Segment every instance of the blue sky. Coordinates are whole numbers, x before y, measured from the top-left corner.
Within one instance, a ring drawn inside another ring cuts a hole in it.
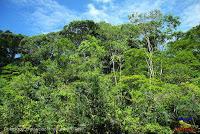
[[[63,26],[74,20],[86,19],[90,19],[96,21],[105,21],[114,24],[114,25],[128,22],[128,15],[132,12],[146,12],[155,9],[159,9],[165,13],[171,13],[180,17],[182,22],[180,29],[185,31],[194,26],[200,24],[200,0],[0,0],[0,30],[9,30],[14,32],[23,34],[28,35],[33,35],[61,30]]]

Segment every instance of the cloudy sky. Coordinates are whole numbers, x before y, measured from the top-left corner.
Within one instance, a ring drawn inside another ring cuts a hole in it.
[[[63,26],[67,24],[73,20],[88,19],[97,21],[105,21],[114,24],[114,25],[128,22],[128,15],[132,12],[146,12],[155,9],[159,9],[165,13],[170,13],[180,17],[182,22],[180,29],[185,31],[194,26],[200,24],[200,0],[0,0],[0,30],[8,30],[12,31],[16,33],[20,33],[28,35],[33,35],[50,32],[57,31],[63,28]]]

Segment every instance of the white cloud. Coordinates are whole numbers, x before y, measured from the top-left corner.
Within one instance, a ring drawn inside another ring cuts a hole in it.
[[[113,1],[111,0],[94,0],[97,2],[105,3],[109,3]]]
[[[73,20],[80,19],[91,19],[97,21],[105,21],[114,24],[120,24],[128,21],[128,16],[133,12],[147,12],[154,9],[160,9],[168,11],[171,9],[176,9],[177,1],[172,4],[167,0],[125,0],[121,1],[111,0],[94,0],[90,3],[87,3],[87,7],[85,12],[80,12],[71,10],[65,6],[60,4],[55,0],[9,0],[15,3],[20,4],[25,7],[31,9],[30,12],[26,13],[27,21],[33,30],[34,34],[39,33],[45,33],[55,31],[62,29],[62,27],[68,23]],[[200,3],[187,4],[185,5],[191,5],[180,14],[184,16],[183,19],[183,25],[186,26],[191,27],[195,25],[199,24],[200,18]]]
[[[95,9],[97,8],[92,4],[88,4],[88,11],[89,15],[91,15],[93,17],[100,16],[98,15],[104,14],[104,11],[102,10]]]
[[[102,9],[98,9],[93,5],[95,4],[90,4],[92,3],[88,4],[88,8],[86,12],[85,12],[81,15],[83,19],[88,19],[96,21],[108,21],[109,16],[108,15],[106,12],[108,12],[106,10]]]
[[[27,24],[32,28],[30,28],[34,34],[42,33],[46,33],[60,30],[65,24],[73,20],[78,18],[77,12],[71,10],[64,6],[59,4],[57,1],[53,0],[11,0],[12,1],[24,7],[30,8],[31,9],[30,12],[24,13],[25,15]]]
[[[130,0],[124,0],[123,2],[117,3],[111,3],[108,5],[102,5],[98,4],[99,9],[97,9],[92,3],[88,4],[88,10],[85,14],[86,18],[91,18],[97,21],[105,21],[114,24],[118,24],[129,21],[128,20],[128,15],[132,13],[133,12],[146,12],[155,9],[160,9],[161,6],[164,1],[162,0],[149,1],[143,0],[134,0],[136,1]],[[149,6],[150,5],[152,6]]]
[[[37,4],[37,7],[30,15],[29,23],[33,23],[35,29],[33,30],[36,30],[40,32],[45,33],[51,31],[56,31],[63,27],[65,24],[73,20],[74,19],[76,19],[76,13],[70,10],[56,2],[57,1],[51,0],[39,0]]]
[[[32,27],[33,32],[36,33],[45,33],[55,31],[62,29],[63,26],[73,20],[78,19],[91,19],[95,21],[105,21],[114,24],[120,24],[124,22],[128,22],[128,16],[131,12],[135,11],[139,12],[143,12],[151,10],[160,8],[161,5],[163,0],[148,1],[144,0],[126,0],[119,2],[114,2],[114,0],[92,0],[96,2],[92,3],[87,4],[87,10],[84,12],[80,13],[76,11],[73,11],[69,9],[65,6],[58,3],[57,1],[53,0],[10,0],[15,2],[24,6],[31,6],[31,8],[34,8],[33,11],[26,14],[28,22]],[[105,4],[105,3],[109,3],[110,4]],[[102,3],[104,4],[99,4]]]
[[[182,20],[183,24],[182,24],[184,27],[186,31],[187,29],[197,25],[200,24],[200,3],[196,3],[196,4],[191,5],[184,10],[182,15],[184,16],[182,18],[183,22]]]
[[[52,31],[55,31],[62,28],[65,24],[75,19],[91,19],[97,21],[105,21],[114,24],[118,24],[129,21],[128,20],[128,16],[131,12],[135,11],[139,12],[143,12],[151,10],[160,8],[161,5],[163,0],[156,0],[152,2],[144,0],[125,0],[122,2],[118,3],[111,2],[114,0],[95,0],[96,2],[107,3],[111,3],[109,4],[103,5],[105,4],[90,3],[87,5],[87,9],[85,12],[81,13],[69,9],[65,6],[58,3],[57,1],[53,0],[25,0],[19,1],[21,0],[16,0],[15,2],[17,1],[30,6],[35,7],[33,11],[29,14],[26,16],[30,16],[28,18],[28,23],[32,24],[34,26],[33,30],[38,32],[39,33],[44,33]]]

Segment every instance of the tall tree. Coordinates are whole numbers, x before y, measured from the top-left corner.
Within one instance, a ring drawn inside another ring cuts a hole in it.
[[[137,32],[139,34],[138,39],[142,43],[141,45],[146,48],[147,48],[148,54],[147,52],[148,59],[146,60],[147,62],[148,67],[149,71],[149,76],[150,78],[154,77],[155,74],[153,62],[153,55],[154,51],[156,51],[160,45],[163,45],[168,42],[168,41],[173,39],[173,35],[175,31],[177,26],[180,24],[179,19],[178,17],[175,17],[171,15],[164,15],[158,10],[154,10],[147,13],[134,13],[129,16],[130,21],[135,27],[135,32]]]
[[[62,35],[71,39],[72,42],[77,45],[80,45],[83,40],[85,40],[87,35],[96,36],[97,34],[96,30],[98,29],[98,25],[94,22],[90,20],[85,20],[81,21],[74,21],[72,22],[68,25],[64,26],[64,29],[59,33]]]
[[[19,34],[15,34],[9,31],[4,31],[6,32],[1,31],[3,32],[0,32],[0,67],[3,66],[4,66],[10,63],[15,60],[15,58],[16,54],[20,53],[20,49],[19,45],[21,41],[24,37],[23,35]]]

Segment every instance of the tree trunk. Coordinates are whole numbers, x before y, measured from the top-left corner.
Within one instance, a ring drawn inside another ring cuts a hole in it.
[[[150,78],[154,77],[154,73],[153,60],[153,49],[148,36],[145,37],[145,38],[147,42],[149,54],[148,55],[148,65]]]
[[[115,68],[114,55],[112,53],[112,63],[113,67],[112,68],[114,75],[114,79],[116,86],[117,84],[117,80],[115,72]]]
[[[119,64],[120,74],[119,79],[121,79],[121,75],[122,65],[121,60],[121,56],[119,56]]]

